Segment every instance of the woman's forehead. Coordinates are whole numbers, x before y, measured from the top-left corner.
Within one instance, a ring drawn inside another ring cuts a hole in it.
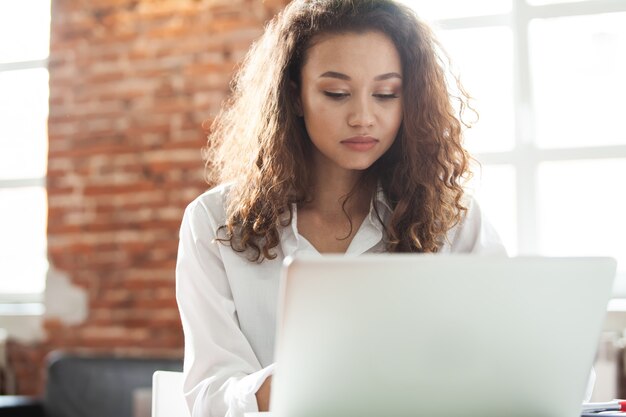
[[[307,49],[303,66],[303,70],[307,69],[315,72],[332,70],[339,72],[361,72],[365,70],[373,71],[381,74],[392,72],[401,73],[401,62],[398,50],[392,40],[384,33],[377,31],[369,31],[365,32],[348,32],[332,34],[327,34],[314,38],[311,46]]]

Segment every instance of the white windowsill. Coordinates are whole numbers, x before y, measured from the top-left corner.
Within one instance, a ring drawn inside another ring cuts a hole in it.
[[[615,298],[611,299],[608,305],[607,310],[609,312],[613,312],[618,313],[616,312],[626,313],[626,298]]]
[[[40,316],[44,314],[45,308],[43,303],[30,302],[26,303],[0,303],[0,316]]]
[[[21,343],[32,343],[40,341],[44,339],[43,320],[45,309],[43,303],[0,303],[0,327],[6,330],[8,337]]]

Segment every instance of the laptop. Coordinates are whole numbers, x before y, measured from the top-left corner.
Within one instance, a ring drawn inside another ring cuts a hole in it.
[[[467,416],[548,417],[579,416],[616,270],[616,261],[609,258],[552,258],[530,257],[508,258],[431,255],[380,254],[355,257],[335,256],[288,258],[282,276],[276,347],[277,367],[272,382],[271,417]]]

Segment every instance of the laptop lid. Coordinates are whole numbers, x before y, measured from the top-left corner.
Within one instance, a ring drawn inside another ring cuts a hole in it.
[[[277,417],[374,416],[464,416],[553,417],[578,416],[612,287],[617,263],[610,258],[497,258],[462,255],[448,256],[387,254],[383,255],[305,257],[286,260],[283,272],[276,349],[277,368],[272,384],[271,409]]]

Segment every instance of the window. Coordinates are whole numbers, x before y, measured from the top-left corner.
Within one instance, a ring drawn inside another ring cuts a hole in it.
[[[481,117],[475,128],[468,132],[466,144],[482,164],[473,186],[484,209],[501,234],[510,254],[539,254],[549,256],[614,256],[618,261],[618,280],[614,295],[626,296],[626,252],[623,241],[626,230],[626,187],[626,132],[621,121],[626,111],[626,84],[623,79],[626,69],[626,1],[601,0],[440,0],[404,0],[438,29],[441,41],[458,68],[464,84],[474,98]]]
[[[45,185],[47,150],[48,82],[47,59],[49,52],[50,12],[50,0],[25,0],[16,2],[0,2],[0,66],[0,276],[0,302],[17,302],[40,301],[45,284],[45,276],[48,266],[46,258],[46,217],[47,207]]]

